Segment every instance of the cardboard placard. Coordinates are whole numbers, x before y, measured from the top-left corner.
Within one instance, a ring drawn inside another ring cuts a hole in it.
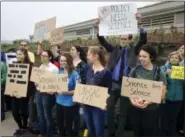
[[[171,78],[174,79],[179,79],[184,80],[184,76],[185,78],[184,73],[184,66],[172,66]]]
[[[73,101],[76,102],[92,106],[97,107],[103,109],[105,109],[107,102],[106,104],[107,100],[107,99],[109,96],[108,92],[108,88],[95,86],[80,84],[76,84],[75,92],[74,93],[73,97]]]
[[[51,38],[50,39],[51,45],[62,44],[64,40],[63,36],[64,37],[63,35],[64,31],[62,27],[61,28],[57,28],[51,31]]]
[[[48,73],[55,74],[54,72],[49,71],[45,69],[43,69],[36,67],[32,67],[31,78],[30,76],[30,81],[37,83],[39,83],[39,78],[40,76],[48,74]]]
[[[29,67],[29,64],[20,64],[16,63],[14,64],[8,64],[8,71],[6,81],[5,95],[13,96],[18,97],[26,97],[27,93],[28,83]]]
[[[58,91],[68,91],[68,75],[64,74],[55,74],[47,73],[44,75],[40,75],[39,79],[38,88],[40,92],[44,92],[55,93]]]
[[[161,102],[162,92],[163,86],[163,82],[160,82],[148,80],[134,78],[128,77],[123,77],[122,86],[122,88],[121,95],[124,96],[131,98],[134,97],[139,97],[144,100],[149,101],[151,102],[160,104]]]
[[[51,31],[56,28],[56,17],[52,17],[54,18],[51,18],[47,20],[41,21],[35,24],[34,33],[34,41],[48,40],[50,38],[46,37],[47,36],[45,35]]]
[[[134,3],[126,3],[128,4],[114,5],[101,7],[98,9],[99,19],[100,17],[99,31],[99,35],[102,36],[118,35],[129,34],[133,34],[138,32],[137,21],[136,17],[137,9],[137,5]]]

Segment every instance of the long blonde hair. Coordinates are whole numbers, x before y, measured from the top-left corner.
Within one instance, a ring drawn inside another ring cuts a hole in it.
[[[168,57],[168,61],[170,61],[171,56],[174,55],[178,55],[179,61],[181,61],[181,57],[178,51],[173,51],[175,52],[171,52]]]

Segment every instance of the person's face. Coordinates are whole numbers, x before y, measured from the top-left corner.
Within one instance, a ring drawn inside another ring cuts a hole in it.
[[[21,49],[25,49],[28,50],[28,46],[27,42],[21,42],[20,47]]]
[[[179,56],[176,54],[172,55],[171,55],[170,59],[170,63],[173,65],[177,65],[180,61]]]
[[[67,68],[68,64],[67,65],[67,60],[65,56],[61,56],[60,59],[60,68]]]
[[[87,57],[88,63],[93,64],[94,64],[94,62],[98,59],[98,55],[94,55],[90,50],[88,50]]]
[[[139,60],[142,66],[145,66],[149,64],[150,62],[151,64],[151,59],[149,53],[145,52],[147,51],[141,50],[139,54]]]
[[[72,47],[70,51],[71,56],[74,58],[78,56],[79,56],[79,51],[78,53],[75,47]]]
[[[23,52],[19,50],[18,50],[16,54],[17,58],[17,60],[21,62],[25,60],[24,59],[25,57]]]
[[[182,45],[178,50],[181,55],[184,55],[184,45]]]
[[[47,52],[43,51],[45,52],[42,52],[41,57],[41,62],[44,64],[50,63],[49,62],[50,59],[48,54],[47,53]]]
[[[120,45],[123,47],[129,46],[128,45],[130,42],[129,38],[128,40],[128,35],[121,35],[120,38]]]

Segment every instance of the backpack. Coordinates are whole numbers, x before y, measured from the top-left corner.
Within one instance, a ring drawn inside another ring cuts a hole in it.
[[[155,81],[159,81],[160,79],[160,68],[158,67],[154,67],[153,72],[154,70],[154,75],[153,80]],[[143,66],[139,65],[135,67],[135,69],[134,67],[130,76],[134,78],[136,78],[136,71]]]

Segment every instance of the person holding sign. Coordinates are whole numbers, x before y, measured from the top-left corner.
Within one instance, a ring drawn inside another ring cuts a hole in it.
[[[172,66],[179,66],[179,64],[181,60],[179,52],[175,52],[177,51],[170,53],[168,60],[169,63],[164,66],[161,67],[161,68],[166,74],[168,84],[167,87],[167,91],[166,100],[165,104],[162,105],[162,119],[161,117],[162,123],[162,129],[165,137],[166,136],[175,136],[176,134],[176,124],[178,115],[180,111],[181,106],[183,102],[183,88],[184,80],[180,80],[171,78],[171,70]]]
[[[72,130],[73,126],[74,118],[76,113],[75,112],[76,108],[75,104],[72,99],[75,88],[77,82],[80,82],[80,78],[79,74],[75,71],[75,68],[73,64],[73,59],[71,55],[69,54],[63,54],[60,58],[60,67],[59,74],[67,74],[68,76],[68,91],[63,91],[63,89],[62,89],[59,91],[57,91],[58,93],[56,97],[56,120],[59,131],[59,134],[61,137],[66,135],[69,136],[74,136],[73,129]]]
[[[74,66],[76,69],[76,70],[80,76],[81,80],[81,83],[84,84],[86,83],[86,78],[87,66],[86,61],[87,63],[86,58],[86,54],[81,47],[76,45],[77,46],[72,46],[70,52],[70,53],[73,58],[73,62]],[[77,131],[79,130],[80,122],[80,112],[79,114],[80,105],[78,104],[76,104],[76,114],[74,124],[74,130],[76,135],[78,134]]]
[[[128,76],[129,72],[132,68],[136,66],[137,60],[137,56],[139,52],[139,50],[147,41],[147,32],[142,28],[140,28],[139,33],[140,33],[139,40],[135,46],[132,42],[132,34],[126,35],[121,35],[120,38],[120,43],[114,46],[107,42],[103,36],[99,36],[97,33],[97,37],[100,43],[110,54],[109,63],[108,62],[108,67],[112,72],[112,87],[110,97],[108,104],[108,132],[109,136],[114,136],[115,134],[114,114],[115,106],[117,103],[118,99],[120,99],[120,118],[119,127],[116,134],[116,137],[123,137],[124,135],[124,129],[126,124],[127,118],[127,109],[129,104],[129,100],[127,98],[123,97],[120,96],[121,90],[122,76]],[[137,19],[139,23],[141,19],[141,14],[137,13],[136,15],[136,19]],[[96,28],[99,29],[99,20],[98,20],[95,25]]]
[[[143,100],[144,99],[137,97],[139,98],[130,98],[130,101],[132,105],[130,111],[130,121],[134,132],[134,136],[137,137],[152,136],[156,136],[158,131],[159,111],[159,104],[156,104],[149,101]],[[155,60],[156,56],[156,52],[154,48],[150,46],[146,45],[145,46],[141,48],[141,50],[139,54],[140,65],[139,65],[132,69],[129,75],[129,77],[131,77],[141,79],[145,79],[155,81],[162,81],[164,84],[161,99],[162,100],[165,98],[167,81],[164,72],[160,71],[159,67],[154,66],[152,62]],[[138,83],[134,83],[132,84],[136,84]]]
[[[28,64],[30,65],[28,78],[28,82],[27,95],[26,97],[22,97],[16,96],[12,97],[12,112],[14,119],[16,122],[19,128],[13,135],[18,136],[20,136],[24,134],[27,130],[27,126],[29,114],[28,109],[28,104],[30,97],[34,94],[35,88],[35,87],[34,83],[30,81],[30,77],[33,63],[31,61],[29,57],[28,53],[26,49],[22,49],[17,51],[17,60],[19,61],[14,63],[24,64]],[[19,75],[17,76],[22,76],[20,75]]]
[[[108,87],[110,92],[111,85],[111,81],[112,81],[110,72],[106,67],[107,64],[106,59],[106,53],[103,47],[90,47],[88,51],[88,57],[87,55],[88,60],[92,65],[93,66],[89,68],[87,74],[86,84],[89,85],[94,85],[104,87]],[[88,130],[88,137],[103,137],[104,135],[104,126],[105,114],[105,110],[103,110],[99,108],[87,105],[84,105],[83,107],[84,115],[86,123]]]
[[[55,96],[53,94],[54,91],[48,92],[46,93],[42,91],[41,93],[39,90],[39,86],[37,84],[39,83],[36,83],[38,92],[37,90],[35,97],[36,99],[36,101],[37,111],[39,119],[40,129],[40,137],[45,136],[45,135],[51,137],[53,133],[53,129],[52,114],[52,109],[55,103]],[[59,70],[58,69],[55,65],[50,62],[54,59],[54,58],[51,51],[50,50],[46,50],[42,52],[41,56],[41,60],[42,64],[41,63],[40,69],[44,69],[45,70],[50,71],[57,74]]]

